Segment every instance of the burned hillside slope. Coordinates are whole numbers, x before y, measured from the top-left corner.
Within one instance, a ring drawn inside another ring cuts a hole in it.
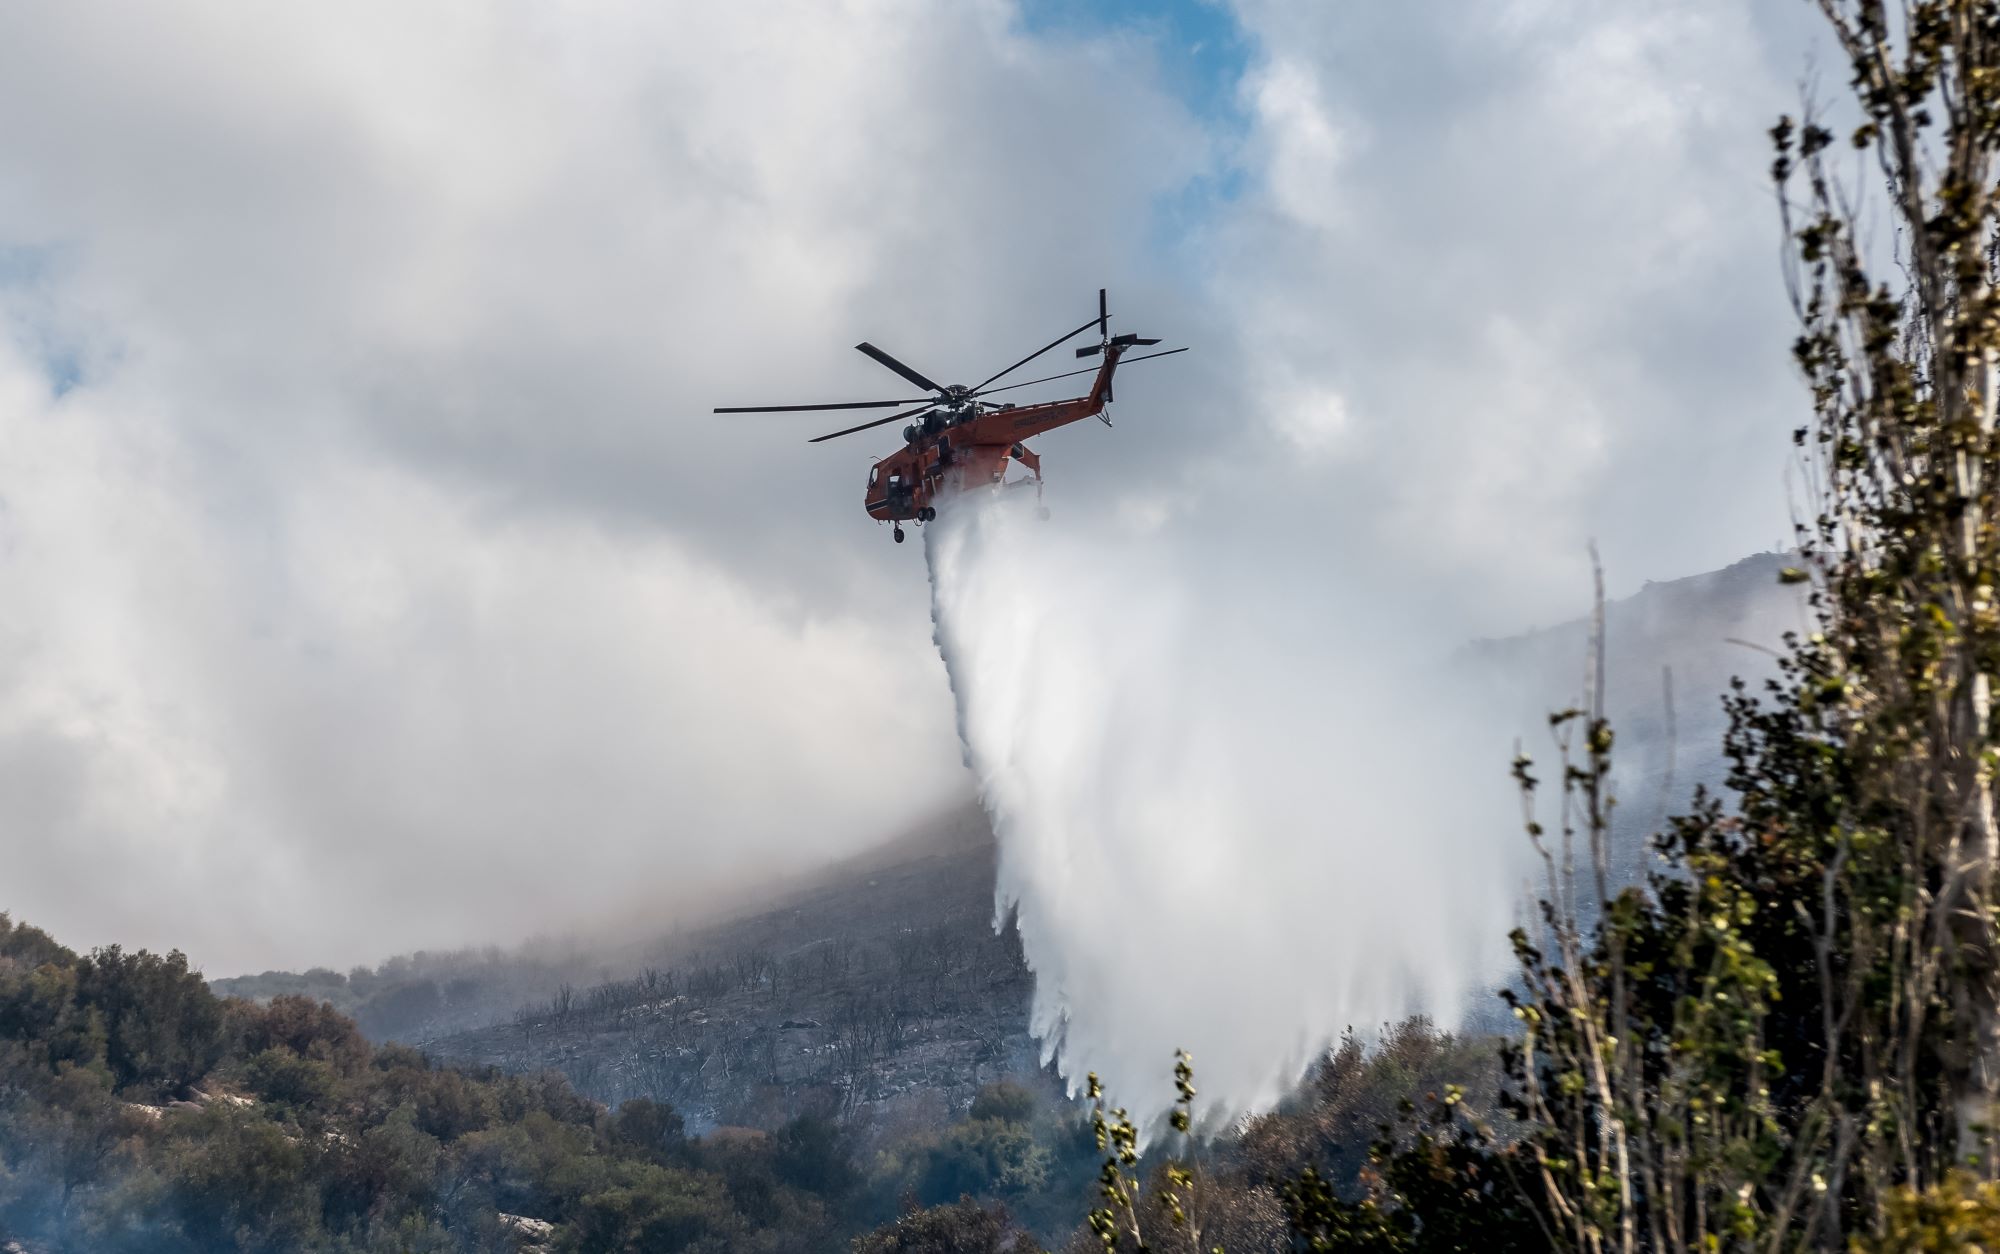
[[[806,1110],[942,1125],[988,1080],[1036,1074],[1039,1054],[1026,1029],[1031,983],[1015,934],[992,929],[995,847],[986,819],[971,807],[729,921],[616,944],[583,942],[399,959],[355,975],[273,973],[215,984],[241,996],[301,991],[335,1001],[375,1037],[418,1044],[443,1058],[522,1071],[559,1070],[584,1094],[612,1104],[637,1095],[673,1103],[694,1129],[739,1124],[771,1128]],[[1619,734],[1621,804],[1616,835],[1621,876],[1641,873],[1646,836],[1699,784],[1722,784],[1720,695],[1734,674],[1759,680],[1769,669],[1767,649],[1804,620],[1797,595],[1777,582],[1784,557],[1764,553],[1717,572],[1652,585],[1607,607],[1608,708]],[[1585,619],[1511,637],[1474,643],[1452,661],[1459,675],[1518,708],[1526,748],[1544,755],[1544,713],[1578,698],[1590,633]]]
[[[1030,980],[1012,929],[997,935],[991,925],[994,846],[981,817],[972,809],[895,854],[848,866],[817,887],[764,912],[666,941],[624,957],[632,974],[586,986],[563,983],[548,997],[518,1008],[506,1022],[425,1042],[442,1057],[521,1070],[558,1069],[587,1095],[612,1103],[638,1095],[671,1102],[697,1128],[725,1124],[773,1125],[807,1110],[907,1109],[912,1118],[941,1123],[989,1080],[1036,1069],[1025,1020]]]
[[[1604,708],[1615,732],[1613,844],[1614,879],[1627,883],[1641,878],[1649,864],[1647,841],[1669,816],[1685,810],[1697,787],[1726,795],[1727,764],[1720,750],[1728,722],[1721,699],[1735,679],[1755,693],[1775,675],[1776,653],[1786,632],[1810,629],[1802,591],[1780,583],[1779,573],[1794,560],[1784,554],[1763,552],[1716,571],[1670,581],[1650,582],[1632,596],[1606,603],[1604,618]],[[1459,672],[1515,713],[1524,753],[1545,763],[1555,756],[1546,715],[1582,701],[1592,643],[1592,621],[1583,618],[1511,637],[1474,642],[1455,661]]]

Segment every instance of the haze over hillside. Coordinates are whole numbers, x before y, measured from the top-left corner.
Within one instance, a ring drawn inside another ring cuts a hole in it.
[[[522,1070],[559,1069],[584,1093],[610,1103],[640,1095],[674,1103],[696,1127],[743,1123],[766,1127],[827,1104],[870,1120],[942,1122],[993,1077],[1034,1075],[1040,1058],[1027,1021],[1032,980],[1011,927],[997,936],[993,930],[995,847],[983,813],[969,804],[958,813],[723,921],[621,940],[575,938],[530,948],[416,955],[346,975],[327,970],[212,980],[218,991],[253,997],[300,990],[350,1011],[371,1036],[420,1044],[444,1057]],[[1654,583],[1606,607],[1609,706],[1618,726],[1623,795],[1618,833],[1625,872],[1638,872],[1644,841],[1671,803],[1681,804],[1696,783],[1719,784],[1720,695],[1732,675],[1761,675],[1779,635],[1799,624],[1800,596],[1777,581],[1785,556],[1763,553],[1712,573]],[[1590,624],[1581,619],[1521,635],[1469,644],[1451,664],[1464,682],[1487,685],[1520,704],[1524,742],[1533,748],[1546,711],[1577,699]],[[1657,712],[1664,668],[1671,668],[1676,697],[1673,736]],[[1498,1021],[1483,989],[1466,1009],[1478,1023]],[[1495,829],[1519,840],[1511,815],[1501,815]]]

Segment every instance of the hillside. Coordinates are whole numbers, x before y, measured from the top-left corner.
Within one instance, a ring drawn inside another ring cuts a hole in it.
[[[1779,572],[1794,560],[1785,554],[1763,552],[1716,571],[1670,581],[1649,582],[1633,596],[1606,603],[1604,707],[1616,734],[1614,781],[1619,802],[1613,817],[1614,878],[1633,882],[1650,866],[1647,839],[1670,815],[1684,810],[1696,787],[1726,793],[1726,762],[1720,750],[1728,722],[1721,699],[1734,678],[1756,691],[1775,674],[1775,653],[1785,633],[1807,628],[1803,593],[1779,582]],[[1545,729],[1545,713],[1582,700],[1591,623],[1580,619],[1516,636],[1475,642],[1456,661],[1525,729],[1521,744],[1528,755],[1547,762],[1555,753]]]
[[[1781,553],[1761,553],[1719,570],[1670,581],[1647,582],[1637,594],[1607,603],[1605,615],[1606,708],[1628,752],[1625,767],[1663,768],[1666,753],[1687,757],[1691,766],[1715,752],[1726,724],[1718,698],[1734,676],[1759,680],[1771,673],[1772,654],[1785,632],[1807,627],[1802,594],[1779,583],[1779,572],[1796,559]],[[1550,627],[1468,645],[1459,659],[1517,702],[1542,706],[1581,695],[1590,631],[1589,620],[1581,618]]]
[[[1036,1069],[1025,1018],[1030,982],[1013,931],[996,934],[991,926],[995,848],[977,811],[968,811],[926,838],[840,870],[819,886],[760,913],[615,957],[633,974],[587,987],[562,984],[547,998],[518,1008],[508,1021],[426,1041],[440,1056],[520,1070],[558,1067],[583,1091],[609,1103],[642,1095],[673,1102],[695,1128],[740,1123],[767,1126],[826,1103],[850,1114],[860,1107],[934,1124],[967,1107],[981,1083]]]
[[[942,1125],[995,1076],[1035,1076],[1037,1059],[1025,1027],[1030,981],[1014,937],[991,929],[994,848],[982,815],[972,807],[827,874],[814,884],[724,922],[631,942],[412,956],[347,976],[324,972],[215,981],[218,989],[249,997],[291,990],[331,998],[376,1038],[415,1042],[445,1057],[520,1071],[558,1068],[584,1093],[609,1103],[640,1095],[674,1103],[695,1129],[734,1124],[773,1127],[802,1110],[832,1105],[865,1126]],[[1763,553],[1716,572],[1654,584],[1607,607],[1607,698],[1620,738],[1619,864],[1628,878],[1643,868],[1644,838],[1696,783],[1720,785],[1721,693],[1732,675],[1767,672],[1767,648],[1800,622],[1798,598],[1776,582],[1784,557]],[[1579,620],[1466,647],[1454,664],[1535,728],[1546,710],[1577,698],[1590,625]],[[1664,715],[1669,673],[1674,717]]]
[[[875,1128],[865,1139],[821,1109],[763,1131],[732,1126],[691,1138],[672,1106],[636,1098],[612,1108],[581,1098],[560,1076],[447,1066],[403,1045],[370,1046],[346,1016],[303,997],[281,994],[265,1006],[215,996],[180,956],[102,949],[84,957],[0,913],[0,1253],[24,1254],[269,1254],[273,1252],[603,1254],[625,1251],[878,1252],[1100,1248],[1079,1222],[1098,1197],[1104,1157],[1088,1114],[1007,1082],[984,1085],[966,1111],[936,1127]],[[1188,1202],[1203,1231],[1236,1252],[1289,1248],[1279,1189],[1309,1163],[1343,1188],[1356,1186],[1375,1127],[1409,1098],[1451,1080],[1485,1108],[1497,1077],[1490,1047],[1441,1035],[1413,1020],[1367,1059],[1351,1041],[1329,1058],[1291,1110],[1258,1120],[1203,1150],[1203,1185]]]
[[[403,1045],[370,1046],[343,1015],[301,997],[277,996],[266,1006],[215,997],[180,956],[104,949],[81,957],[34,928],[0,915],[0,1249],[19,1253],[218,1254],[227,1251],[429,1252],[672,1249],[837,1249],[868,1214],[858,1175],[828,1120],[807,1118],[751,1143],[690,1141],[672,1110],[640,1101],[613,1113],[582,1099],[557,1077],[452,1070]]]

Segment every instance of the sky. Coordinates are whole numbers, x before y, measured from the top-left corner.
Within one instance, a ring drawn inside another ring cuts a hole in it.
[[[1763,132],[1810,80],[1816,48],[1803,2],[1712,0],[1637,7],[1590,0],[1418,3],[827,0],[354,3],[296,8],[181,0],[0,9],[0,861],[0,906],[73,943],[180,947],[209,972],[372,961],[406,949],[508,941],[611,919],[668,919],[778,870],[798,874],[919,826],[968,795],[920,557],[859,508],[879,432],[814,446],[824,415],[713,416],[713,406],[901,396],[905,385],[851,349],[865,338],[937,377],[974,381],[1086,317],[1105,286],[1119,325],[1195,351],[1131,370],[1112,418],[1044,438],[1052,512],[1190,546],[1188,561],[1328,591],[1342,639],[1485,636],[1574,617],[1588,593],[1585,544],[1598,542],[1614,592],[1720,566],[1787,536],[1786,435],[1800,417]]]

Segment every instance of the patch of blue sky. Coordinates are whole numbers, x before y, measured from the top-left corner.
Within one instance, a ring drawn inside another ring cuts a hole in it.
[[[1219,0],[1018,0],[1023,30],[1036,35],[1091,35],[1117,32],[1136,34],[1155,44],[1165,87],[1205,121],[1218,125],[1241,121],[1236,91],[1250,60],[1251,45],[1227,6]]]
[[[1197,235],[1219,206],[1237,197],[1243,181],[1242,169],[1227,158],[1248,125],[1239,90],[1254,52],[1252,44],[1224,0],[1018,0],[1022,26],[1028,34],[1054,37],[1117,34],[1138,35],[1154,48],[1163,84],[1218,141],[1218,163],[1208,172],[1155,204],[1149,233],[1155,245],[1171,251]]]
[[[48,316],[42,295],[58,261],[56,250],[47,246],[0,245],[0,333],[10,334],[41,366],[53,395],[60,397],[82,383],[83,373],[81,358],[75,347],[64,342]],[[26,300],[15,299],[26,293]]]
[[[9,286],[38,281],[47,275],[53,261],[52,249],[44,246],[11,245],[0,243],[0,286]]]
[[[77,354],[51,342],[44,342],[38,355],[52,395],[59,398],[78,386],[83,380],[82,362]]]

